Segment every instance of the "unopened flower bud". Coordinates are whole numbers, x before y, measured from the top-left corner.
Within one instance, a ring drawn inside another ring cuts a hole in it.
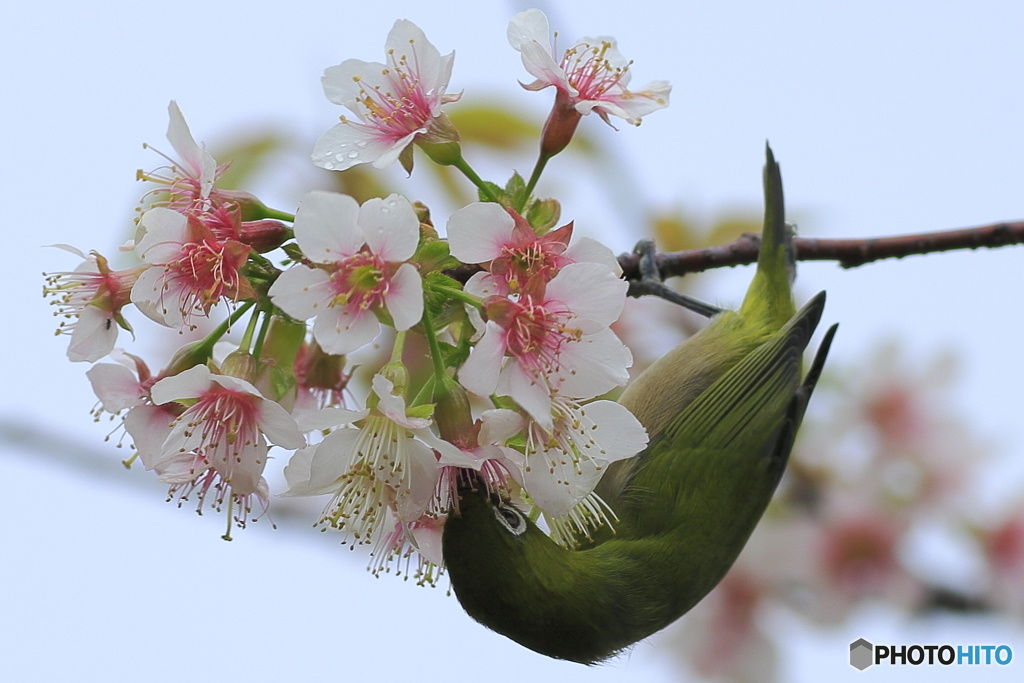
[[[452,378],[446,377],[436,385],[434,393],[435,407],[434,415],[441,438],[460,448],[468,448],[475,445],[475,432],[469,397],[465,389]]]
[[[241,379],[251,383],[254,381],[256,365],[255,360],[251,354],[240,350],[236,350],[227,356],[221,366],[221,370],[223,374]]]

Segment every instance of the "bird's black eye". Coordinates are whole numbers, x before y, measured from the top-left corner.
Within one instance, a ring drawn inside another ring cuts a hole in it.
[[[498,504],[493,508],[495,516],[502,525],[511,533],[516,536],[520,535],[526,531],[527,525],[525,517],[516,507],[506,504]]]

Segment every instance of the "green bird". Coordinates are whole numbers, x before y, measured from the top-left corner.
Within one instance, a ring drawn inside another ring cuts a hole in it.
[[[571,550],[557,544],[516,506],[486,488],[467,472],[443,531],[443,555],[454,591],[467,613],[482,624],[544,655],[589,664],[604,660],[677,620],[714,588],[735,561],[766,508],[781,477],[809,399],[822,370],[836,325],[828,331],[806,377],[801,381],[801,359],[823,311],[825,295],[820,292],[797,314],[790,293],[795,261],[791,228],[785,224],[780,169],[768,148],[764,179],[766,202],[765,222],[756,273],[740,309],[715,314],[708,326],[652,365],[625,390],[620,400],[649,431],[649,446],[635,457],[611,464],[596,490],[618,518],[613,531],[606,526]]]

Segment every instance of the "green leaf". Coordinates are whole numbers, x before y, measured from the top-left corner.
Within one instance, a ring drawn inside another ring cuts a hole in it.
[[[512,176],[507,183],[505,190],[509,203],[507,207],[512,209],[521,215],[524,212],[529,196],[526,190],[526,184],[524,180],[518,172],[514,172]]]
[[[534,201],[530,206],[526,213],[526,218],[537,235],[543,235],[553,228],[558,222],[561,212],[560,203],[554,199],[540,199]]]

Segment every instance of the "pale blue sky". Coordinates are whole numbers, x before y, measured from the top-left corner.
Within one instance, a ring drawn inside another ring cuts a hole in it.
[[[504,2],[219,2],[6,2],[0,11],[0,79],[6,111],[0,140],[9,278],[0,421],[8,436],[13,425],[34,427],[109,456],[108,474],[91,476],[69,466],[76,452],[52,458],[0,441],[0,509],[5,559],[0,568],[0,678],[7,680],[333,680],[387,675],[429,680],[677,680],[649,643],[597,670],[547,660],[487,631],[465,616],[452,596],[363,572],[363,560],[299,523],[273,533],[261,522],[229,544],[220,541],[221,517],[174,509],[141,467],[126,473],[86,411],[95,403],[81,364],[71,365],[40,292],[41,272],[71,268],[74,258],[39,246],[61,242],[109,253],[124,236],[140,189],[134,170],[157,165],[142,141],[164,146],[167,101],[177,99],[198,140],[219,140],[240,125],[272,124],[314,140],[341,112],[322,97],[321,70],[350,57],[380,61],[385,37],[395,18],[414,20],[442,52],[457,50],[452,89],[501,94],[538,112],[547,108],[551,93],[527,94],[515,82],[528,78],[505,38],[506,22],[520,7]],[[673,83],[672,106],[647,118],[638,130],[606,131],[596,119],[583,124],[615,149],[649,201],[709,218],[731,208],[759,210],[763,142],[769,138],[783,169],[789,208],[804,235],[855,236],[945,229],[1024,218],[1024,82],[1020,44],[1024,5],[1016,1],[688,2],[566,0],[553,4],[552,23],[563,22],[565,36],[612,34],[634,66],[634,84],[665,78]],[[843,324],[833,352],[837,362],[858,363],[885,335],[898,338],[923,362],[940,350],[953,349],[963,358],[960,405],[1006,460],[993,479],[1019,483],[1024,472],[1022,314],[1022,256],[1020,248],[908,259],[845,272],[828,263],[801,266],[800,294],[828,289],[827,321]],[[1024,662],[1020,627],[943,621],[907,626],[891,615],[870,612],[836,633],[801,633],[782,661],[789,678],[802,682],[861,675],[846,664],[846,647],[854,638],[1010,643]],[[591,193],[575,192],[565,202],[563,215],[623,252],[638,238],[624,228],[623,211]],[[724,303],[738,302],[750,273],[740,268],[717,276],[708,295]],[[903,680],[947,680],[956,671],[909,667]],[[972,670],[972,680],[1010,680],[1011,668]],[[545,181],[559,189],[557,159]]]

